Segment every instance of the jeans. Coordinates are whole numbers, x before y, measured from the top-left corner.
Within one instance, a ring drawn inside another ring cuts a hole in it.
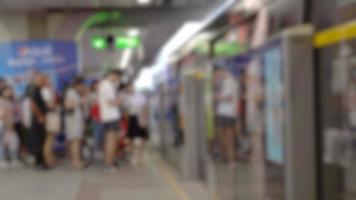
[[[104,136],[105,134],[103,132],[103,127],[102,123],[98,122],[94,122],[94,133],[95,149],[97,151],[101,151],[102,147],[101,149],[104,140]]]

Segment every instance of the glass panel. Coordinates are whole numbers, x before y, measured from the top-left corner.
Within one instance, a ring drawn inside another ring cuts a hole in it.
[[[320,50],[320,83],[321,117],[323,145],[322,170],[323,197],[327,200],[341,200],[345,199],[350,200],[356,198],[356,110],[356,39],[327,47]]]
[[[214,122],[215,131],[209,139],[209,152],[216,167],[216,187],[218,195],[222,199],[242,199],[263,200],[267,198],[273,200],[284,200],[284,194],[284,136],[286,132],[285,123],[285,103],[282,53],[279,42],[270,45],[262,51],[238,56],[221,63],[215,69],[212,78],[212,87]]]

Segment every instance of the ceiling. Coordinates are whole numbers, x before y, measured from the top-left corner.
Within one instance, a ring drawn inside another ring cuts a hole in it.
[[[78,9],[83,8],[88,9],[113,8],[125,8],[138,7],[153,6],[168,5],[177,6],[194,4],[199,3],[213,2],[218,0],[149,0],[152,2],[145,5],[139,5],[137,0],[0,0],[0,11],[3,12],[33,11],[53,9],[67,9],[73,8]]]
[[[115,7],[130,7],[137,6],[137,0],[0,0],[0,11],[20,11],[39,10],[61,8],[92,8]]]
[[[0,12],[16,12],[33,12],[49,10],[55,12],[61,12],[66,10],[70,10],[86,12],[90,12],[102,9],[118,9],[126,19],[125,22],[129,25],[142,28],[144,31],[144,35],[145,57],[144,64],[148,64],[152,63],[158,51],[162,46],[177,30],[185,21],[194,20],[199,20],[225,0],[151,0],[154,4],[154,6],[149,6],[146,8],[138,8],[137,0],[0,0]],[[172,7],[162,9],[160,6],[164,2],[170,2]]]

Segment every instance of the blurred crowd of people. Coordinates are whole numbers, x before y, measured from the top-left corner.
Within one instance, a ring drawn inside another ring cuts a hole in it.
[[[75,77],[64,91],[56,91],[50,78],[44,73],[36,72],[28,85],[25,93],[20,96],[16,96],[12,85],[8,84],[5,79],[0,79],[0,169],[28,166],[32,165],[37,169],[51,169],[59,165],[64,158],[68,158],[75,169],[84,169],[95,159],[103,158],[106,167],[111,170],[115,169],[120,163],[128,161],[135,165],[141,164],[145,143],[149,138],[147,127],[147,110],[145,96],[134,89],[133,83],[122,83],[122,72],[118,70],[111,70],[102,79],[93,81],[88,85],[86,80],[82,77]]]

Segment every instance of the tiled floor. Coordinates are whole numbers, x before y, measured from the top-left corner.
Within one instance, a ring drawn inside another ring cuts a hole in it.
[[[264,200],[266,199],[264,184],[264,179],[263,168],[257,163],[237,162],[234,167],[227,165],[215,163],[216,179],[216,189],[219,197],[223,200]]]
[[[171,170],[158,159],[148,155],[144,166],[134,168],[130,166],[125,166],[114,172],[105,171],[102,166],[98,164],[84,171],[80,172],[71,170],[68,166],[62,166],[52,171],[42,172],[36,171],[32,169],[8,170],[0,171],[0,200],[122,200],[194,200],[209,199],[208,193],[203,186],[198,183],[190,183],[182,181],[171,173]]]

